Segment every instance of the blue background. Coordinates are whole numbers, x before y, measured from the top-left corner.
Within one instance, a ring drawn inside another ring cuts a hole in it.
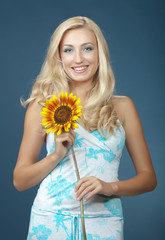
[[[164,207],[165,198],[164,177],[164,172],[165,162],[164,158],[165,138],[165,99],[164,95],[165,85],[164,80],[165,70],[165,34],[164,30],[165,24],[165,2],[162,0],[108,0],[103,0],[99,1],[89,0],[79,1],[31,0],[27,1],[23,0],[0,0],[0,63],[1,71],[0,90],[1,112],[0,116],[1,136],[1,160],[0,189],[1,191],[0,202],[1,209],[0,214],[0,238],[7,240],[25,240],[28,229],[30,210],[34,197],[36,193],[37,187],[21,193],[16,191],[13,186],[12,180],[13,170],[16,162],[20,144],[22,139],[25,110],[21,106],[19,100],[22,95],[26,98],[28,97],[33,83],[40,70],[42,64],[44,60],[50,37],[59,23],[72,16],[81,15],[89,17],[95,21],[102,29],[110,49],[111,62],[116,79],[116,93],[119,95],[126,95],[132,98],[135,103],[143,124],[145,136],[148,144],[158,180],[158,186],[153,192],[134,197],[123,197],[123,205],[125,220],[125,239],[128,240],[149,240],[162,239],[165,234],[164,227],[165,212]],[[126,149],[125,148],[120,167],[120,180],[125,179],[135,176],[135,171]],[[45,155],[45,150],[42,151],[41,158]]]

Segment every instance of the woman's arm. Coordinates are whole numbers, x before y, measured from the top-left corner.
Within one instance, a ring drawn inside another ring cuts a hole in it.
[[[145,140],[141,122],[135,106],[133,102],[130,98],[126,97],[122,97],[117,107],[117,111],[123,120],[125,132],[126,132],[126,146],[135,167],[136,173],[135,177],[128,180],[122,181],[117,182],[113,184],[114,194],[119,195],[135,195],[150,191],[151,191],[156,187],[157,183],[155,172],[152,163],[148,148]]]
[[[77,195],[78,201],[88,193],[90,194],[86,197],[86,201],[92,197],[97,194],[102,194],[110,196],[113,195],[125,196],[136,195],[146,192],[151,191],[156,187],[157,183],[156,177],[147,145],[144,136],[141,122],[135,106],[133,102],[130,98],[126,97],[114,97],[113,102],[116,111],[120,120],[123,124],[125,130],[126,136],[126,146],[133,162],[136,172],[136,176],[130,179],[122,181],[112,182],[105,182],[97,178],[92,176],[80,179],[78,183],[75,188]]]
[[[14,185],[17,190],[22,191],[32,187],[40,183],[55,167],[65,155],[68,149],[68,145],[74,144],[75,134],[72,130],[68,133],[63,133],[57,137],[55,133],[55,140],[56,150],[52,153],[46,157],[39,161],[38,160],[46,135],[43,135],[41,132],[42,129],[41,124],[42,117],[40,113],[42,109],[40,105],[37,100],[32,103],[29,106],[26,113],[24,127],[24,131],[22,141],[19,152],[16,166],[14,170],[13,181]]]

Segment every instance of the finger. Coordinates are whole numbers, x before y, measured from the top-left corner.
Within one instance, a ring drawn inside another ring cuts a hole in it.
[[[67,136],[69,136],[72,140],[73,144],[72,144],[73,146],[76,138],[76,133],[72,130],[68,131],[70,132],[66,132],[62,135]]]
[[[71,130],[69,131],[72,136],[73,136],[74,140],[76,139],[76,134],[74,130],[73,129],[69,129]]]
[[[81,185],[77,191],[76,194],[76,196],[79,196],[84,190],[85,189],[91,185],[92,183],[89,181],[86,182],[81,184]]]
[[[95,190],[94,190],[90,193],[89,194],[84,200],[85,202],[89,200],[97,194],[98,194],[98,192],[96,188]]]
[[[84,191],[75,199],[80,200],[87,194],[94,191],[95,190],[95,186],[91,185],[85,189],[84,190]]]
[[[74,138],[71,134],[67,133],[64,133],[59,136],[56,136],[55,138],[55,142],[58,143],[63,143],[66,142],[64,143],[68,142],[70,146],[71,145],[74,145]]]
[[[90,177],[83,177],[85,178],[81,178],[78,182],[75,187],[75,192],[77,192],[81,185],[90,179],[88,178]]]

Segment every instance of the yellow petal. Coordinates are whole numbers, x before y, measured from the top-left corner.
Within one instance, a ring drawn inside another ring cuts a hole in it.
[[[58,125],[56,124],[51,123],[53,122],[48,122],[42,125],[46,125],[45,126],[46,129],[49,125],[49,127],[52,126],[53,127],[54,125],[54,127]]]
[[[73,121],[75,121],[79,119],[79,117],[75,115],[70,119]]]
[[[72,115],[74,115],[80,113],[81,113],[81,109],[75,109],[71,111],[73,112]]]
[[[50,109],[45,108],[45,110],[44,108],[42,112],[39,113],[43,116],[44,116],[48,117],[46,116],[51,117],[54,115],[54,112],[49,110]]]
[[[71,107],[72,107],[72,106],[74,103],[76,99],[76,96],[73,96],[73,93],[70,93],[68,99],[68,106]]]
[[[53,117],[54,115],[53,111],[52,113],[44,112],[45,111],[39,113],[42,115],[42,116],[47,118],[48,117]]]
[[[47,134],[52,131],[52,128],[48,128],[46,131]]]
[[[59,105],[56,105],[52,103],[51,105],[50,103],[48,107],[47,107],[50,111],[55,112],[57,108]]]
[[[52,125],[52,123],[46,122],[41,124],[46,128],[46,126],[47,124]]]
[[[47,118],[43,118],[41,122],[44,124],[45,123],[50,122],[55,123],[55,122],[54,118],[48,117]]]
[[[71,108],[73,109],[77,107],[77,106],[81,101],[81,99],[79,98],[77,98]]]
[[[57,125],[58,124],[53,124],[53,126],[49,127],[46,132],[48,133],[51,132],[53,133],[54,132],[58,130]],[[56,129],[57,127],[57,130]]]
[[[64,124],[64,129],[66,132],[70,132],[69,131],[71,124],[69,121],[68,123]]]
[[[82,112],[78,112],[80,113],[76,113],[76,116],[80,117],[82,114]]]
[[[55,106],[52,99],[51,99],[47,101],[46,102],[45,104],[46,108],[47,108],[51,111],[55,111],[56,107],[56,104]]]
[[[58,135],[60,135],[62,131],[63,127],[64,126],[60,126],[58,131],[57,134]]]
[[[56,107],[60,106],[59,100],[58,99],[56,95],[53,95],[53,105]]]
[[[60,102],[62,106],[63,104],[63,90],[60,94]]]
[[[54,133],[60,128],[57,127],[55,128],[50,132]]]
[[[74,108],[74,111],[79,110],[83,109],[82,108],[82,106],[78,106]]]
[[[42,124],[46,126],[43,127],[46,128],[50,126],[51,125],[53,124],[50,123],[46,124]]]
[[[51,113],[55,111],[52,111],[46,107],[45,107],[41,109],[43,110],[43,112]]]
[[[79,126],[73,121],[72,120],[71,125],[73,128],[79,128]]]
[[[65,105],[66,107],[67,103],[67,97],[68,93],[66,92],[63,97],[63,105]]]

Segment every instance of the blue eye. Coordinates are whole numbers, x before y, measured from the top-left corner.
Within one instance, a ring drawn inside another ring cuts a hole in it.
[[[85,46],[84,49],[85,51],[89,51],[93,50],[93,47],[91,46]]]
[[[63,51],[63,52],[68,53],[70,53],[72,50],[72,48],[65,48]]]

